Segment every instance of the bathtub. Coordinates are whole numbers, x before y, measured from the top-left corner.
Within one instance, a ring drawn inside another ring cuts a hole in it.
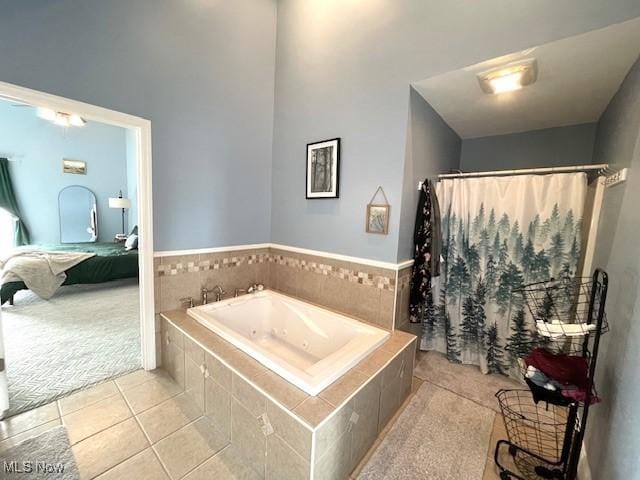
[[[387,340],[389,332],[296,299],[268,290],[188,309],[188,315],[306,393],[315,396],[354,366],[362,359]]]

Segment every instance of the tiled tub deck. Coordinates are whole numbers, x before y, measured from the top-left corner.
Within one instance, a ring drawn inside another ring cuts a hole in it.
[[[162,365],[211,421],[218,434],[234,445],[246,464],[261,478],[272,480],[296,479],[339,480],[347,478],[373,444],[377,436],[411,392],[416,337],[404,332],[394,331],[389,340],[347,373],[315,397],[308,395],[198,323],[181,310],[162,313]]]

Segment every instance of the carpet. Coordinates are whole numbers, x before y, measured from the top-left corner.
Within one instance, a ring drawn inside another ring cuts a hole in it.
[[[358,476],[358,480],[375,480],[414,479],[445,480],[482,479],[495,415],[492,411],[443,389],[428,383],[423,383]]]
[[[524,385],[513,379],[500,374],[483,374],[477,366],[452,363],[448,361],[445,355],[437,352],[420,352],[414,371],[415,376],[480,404],[499,413],[499,406],[494,394],[500,389],[522,389]]]
[[[61,397],[141,367],[141,357],[138,286],[136,279],[129,279],[94,285],[78,285],[62,287],[51,300],[46,301],[39,298],[29,291],[22,291],[16,294],[14,306],[3,307],[2,316],[6,355],[10,403],[9,416],[49,403]]]
[[[57,426],[35,437],[30,438],[11,448],[2,452],[4,467],[0,476],[7,479],[18,478],[27,478],[31,480],[59,479],[64,480],[75,480],[80,478],[79,474],[70,445],[65,427]],[[27,468],[33,469],[29,474]],[[6,467],[13,468],[13,472]],[[22,474],[18,469],[22,470]]]

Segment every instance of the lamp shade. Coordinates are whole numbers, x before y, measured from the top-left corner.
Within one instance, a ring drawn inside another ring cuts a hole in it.
[[[131,207],[131,202],[130,200],[126,198],[114,197],[110,197],[109,200],[109,208],[126,209],[132,208]]]

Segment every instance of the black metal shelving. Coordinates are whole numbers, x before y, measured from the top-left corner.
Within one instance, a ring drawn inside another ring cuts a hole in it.
[[[596,269],[592,277],[552,280],[528,285],[513,292],[521,295],[536,323],[538,336],[531,344],[531,349],[541,345],[545,350],[584,357],[588,366],[587,382],[584,398],[580,401],[559,396],[536,402],[531,390],[501,390],[496,395],[502,411],[509,440],[498,440],[493,457],[503,480],[514,479],[523,480],[546,479],[575,480],[590,408],[596,397],[594,378],[601,335],[609,329],[605,311],[605,306],[608,287],[608,275],[603,269]],[[501,460],[501,451],[506,448],[519,472],[511,471]]]

